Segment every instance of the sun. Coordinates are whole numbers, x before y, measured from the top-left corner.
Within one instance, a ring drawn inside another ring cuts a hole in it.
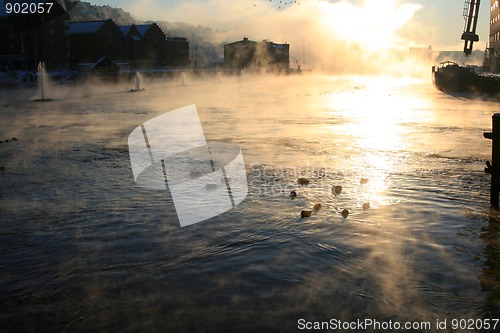
[[[318,1],[317,4],[320,10],[321,16],[321,24],[327,33],[331,34],[333,38],[342,40],[349,44],[356,44],[362,46],[364,50],[375,51],[387,50],[400,47],[404,43],[398,35],[398,31],[406,25],[421,7],[419,4],[401,4],[396,0],[365,0],[363,5],[356,5],[346,0],[333,4],[327,1]]]

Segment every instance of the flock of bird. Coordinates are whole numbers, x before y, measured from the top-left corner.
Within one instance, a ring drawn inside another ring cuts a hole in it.
[[[300,2],[294,1],[288,1],[290,2],[280,0],[279,3],[276,1],[274,2],[278,5],[278,9],[280,9],[285,6],[296,4],[296,5],[300,5]],[[254,3],[253,6],[255,7],[258,5]],[[273,0],[269,0],[269,2],[273,2]]]

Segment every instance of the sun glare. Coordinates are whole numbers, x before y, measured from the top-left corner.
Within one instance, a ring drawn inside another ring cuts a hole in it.
[[[409,110],[407,97],[403,100],[392,89],[395,80],[400,80],[402,79],[376,77],[371,79],[365,78],[365,83],[355,87],[351,90],[345,92],[336,96],[331,102],[331,108],[335,112],[342,112],[344,118],[351,120],[345,131],[357,138],[358,144],[363,150],[392,151],[402,149],[405,143],[402,139],[403,129],[400,125],[407,116]]]
[[[397,32],[412,18],[414,14],[421,6],[414,4],[400,4],[395,0],[375,1],[377,0],[366,0],[363,6],[357,6],[347,1],[334,4],[324,1],[319,2],[318,4],[323,14],[321,21],[325,30],[333,34],[333,37],[342,39],[351,44],[357,44],[370,51],[377,51],[400,47],[403,42],[398,37]]]
[[[329,100],[329,105],[332,115],[340,116],[347,122],[333,125],[330,129],[333,136],[341,135],[349,138],[357,148],[356,153],[352,154],[350,165],[359,174],[369,179],[365,189],[370,201],[379,205],[385,205],[392,200],[384,194],[387,189],[391,173],[405,166],[403,162],[407,151],[411,149],[413,143],[408,140],[411,129],[408,125],[418,116],[414,111],[420,109],[422,101],[417,95],[413,98],[407,93],[400,92],[407,84],[406,79],[387,77],[363,77],[356,86],[349,87]]]

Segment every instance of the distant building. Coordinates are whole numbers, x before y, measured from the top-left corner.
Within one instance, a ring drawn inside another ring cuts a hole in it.
[[[277,71],[289,69],[289,44],[278,44],[264,40],[261,42],[250,41],[247,37],[242,40],[224,45],[224,62],[226,67],[235,70],[247,69],[256,70]]]
[[[130,65],[135,66],[144,58],[144,54],[142,46],[142,38],[141,34],[135,25],[128,25],[126,26],[120,26],[119,28],[122,33],[123,37],[123,57],[128,60]]]
[[[16,31],[13,23],[8,17],[0,17],[0,31],[3,31],[0,35],[0,71],[21,70],[36,70],[34,65],[35,59],[30,60],[28,65],[28,56],[25,51],[23,38],[25,33],[24,31]]]
[[[169,66],[184,66],[189,65],[189,44],[186,38],[178,37],[167,37],[160,27],[155,23],[148,24],[121,26],[119,28],[123,35],[123,49],[124,59],[128,60],[133,68],[147,68]]]
[[[167,37],[166,40],[164,60],[164,64],[167,66],[181,67],[188,66],[190,62],[189,43],[186,38],[180,37]]]
[[[69,65],[69,52],[68,45],[69,41],[68,32],[68,27],[69,15],[59,3],[55,3],[54,7],[61,13],[52,17],[32,15],[27,14],[9,17],[5,16],[0,16],[0,63],[0,70],[13,70],[36,71],[39,61],[45,62],[47,68],[54,69],[68,69]]]
[[[490,0],[490,25],[489,44],[486,51],[485,56],[483,67],[487,71],[495,73],[500,73],[500,5],[498,0]]]
[[[271,42],[266,41],[268,40],[263,40],[262,42],[258,43],[254,57],[254,63],[258,68],[272,70],[285,70],[289,68],[289,44],[278,44]]]
[[[80,62],[89,63],[96,62],[99,58],[106,57],[115,60],[123,58],[123,36],[118,26],[110,19],[106,20],[81,22],[69,22],[70,54],[71,66],[75,69]]]
[[[165,52],[165,41],[166,37],[164,33],[159,26],[155,23],[148,24],[144,24],[136,25],[135,26],[140,35],[141,39],[140,45],[143,53],[142,58],[143,65],[140,67],[157,67],[163,65],[163,56]]]
[[[77,66],[80,72],[83,76],[90,76],[98,78],[105,81],[117,81],[121,67],[108,57],[102,57],[94,63],[81,63]]]
[[[231,69],[243,69],[251,66],[255,52],[257,43],[255,41],[251,41],[246,37],[241,41],[235,42],[224,45],[224,60],[225,66]]]
[[[114,21],[110,19],[97,21],[69,22],[69,14],[64,10],[61,15],[48,19],[43,16],[34,17],[26,16],[8,17],[0,16],[0,71],[12,71],[19,70],[35,72],[40,61],[45,62],[46,67],[49,71],[58,70],[81,69],[80,64],[93,64],[98,63],[100,68],[109,60],[116,64],[131,68],[151,68],[185,66],[189,66],[189,43],[186,38],[178,37],[167,37],[160,27],[155,23],[131,25],[118,27]]]

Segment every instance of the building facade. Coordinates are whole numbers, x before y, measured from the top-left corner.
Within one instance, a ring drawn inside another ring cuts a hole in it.
[[[114,60],[123,59],[123,38],[122,33],[117,25],[110,19],[106,20],[79,22],[69,22],[70,51],[71,68],[77,68],[78,63],[92,63],[103,57],[107,57]]]
[[[186,38],[178,37],[168,37],[156,23],[141,24],[124,26],[119,27],[112,19],[94,21],[76,22],[69,22],[70,15],[65,12],[59,16],[50,18],[21,16],[15,17],[0,16],[0,71],[17,71],[36,72],[40,61],[44,62],[46,67],[49,71],[60,70],[78,70],[84,65],[93,64],[100,59],[107,58],[117,63],[127,64],[130,69],[158,68],[188,66],[190,62],[189,43]]]
[[[487,49],[485,54],[485,58],[483,66],[485,71],[496,73],[500,73],[500,2],[497,0],[490,0],[490,28],[489,41]]]
[[[226,44],[224,46],[224,62],[227,69],[238,70],[246,69],[253,70],[276,71],[288,70],[290,65],[289,58],[289,44],[278,44],[264,40],[261,42],[252,41],[245,37],[243,40]]]
[[[36,71],[39,62],[42,61],[49,67],[53,69],[65,70],[69,69],[69,40],[68,29],[69,15],[63,5],[55,3],[57,10],[57,15],[50,16],[36,15],[0,16],[0,64],[0,70],[5,71],[15,70],[30,71]]]
[[[180,67],[184,67],[189,66],[190,62],[189,42],[188,42],[187,38],[179,37],[167,37],[166,40],[164,59],[165,63],[164,64],[165,66]]]
[[[124,59],[128,61],[131,67],[138,68],[143,68],[189,66],[189,43],[186,38],[178,37],[167,37],[160,27],[154,22],[149,24],[131,25],[119,27],[123,35],[123,50]]]
[[[166,43],[166,38],[165,34],[159,26],[155,23],[148,24],[141,24],[135,26],[140,36],[140,43],[142,51],[141,68],[151,68],[163,66],[166,63],[164,58]]]
[[[135,66],[143,57],[143,50],[141,46],[142,42],[142,38],[140,33],[135,25],[129,25],[125,26],[120,26],[119,28],[122,33],[123,37],[123,53],[124,59],[127,59],[129,61],[130,65]]]

